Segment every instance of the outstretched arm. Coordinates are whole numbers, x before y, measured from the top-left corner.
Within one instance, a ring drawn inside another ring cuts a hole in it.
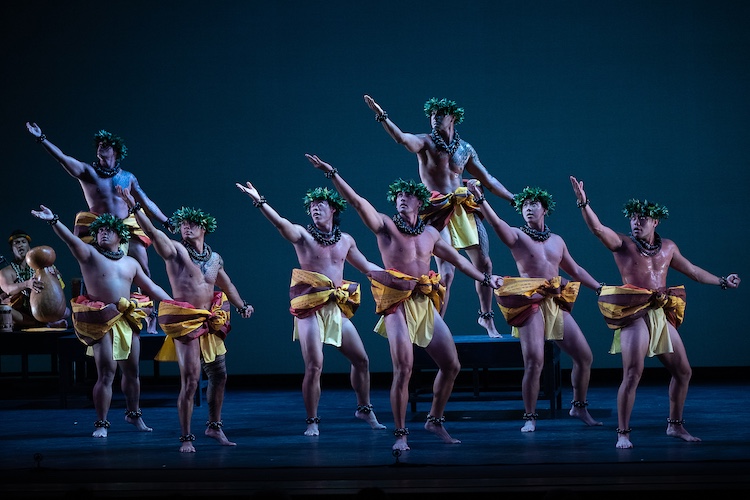
[[[352,242],[346,260],[357,269],[364,274],[367,274],[373,271],[383,271],[382,267],[367,260],[367,259],[358,248],[354,239],[350,237]]]
[[[370,95],[364,95],[364,101],[375,114],[376,121],[380,122],[388,134],[399,144],[403,145],[406,149],[412,153],[416,153],[420,151],[424,148],[425,143],[419,136],[409,133],[404,132],[389,118],[387,113],[382,108]]]
[[[493,194],[508,201],[512,201],[514,196],[503,184],[488,172],[479,159],[478,155],[472,146],[468,145],[469,151],[469,158],[465,168],[467,172],[482,183]]]
[[[177,252],[174,241],[163,232],[155,227],[140,205],[127,188],[123,189],[118,185],[116,188],[118,194],[125,202],[128,207],[130,213],[134,213],[136,219],[139,225],[147,235],[153,242],[156,252],[165,260],[169,260],[173,259],[177,256]]]
[[[345,182],[336,169],[315,155],[305,154],[306,157],[314,167],[324,172],[326,176],[332,180],[335,187],[344,199],[357,210],[365,225],[375,233],[381,232],[384,227],[384,216],[380,213],[364,198],[357,194],[351,186]]]
[[[40,127],[35,123],[26,122],[26,127],[30,134],[36,138],[37,142],[41,144],[50,155],[57,160],[70,175],[77,179],[81,177],[87,168],[87,164],[80,161],[63,153],[57,146],[50,142],[42,132]]]
[[[597,292],[602,284],[594,279],[592,276],[573,259],[568,250],[567,245],[564,244],[562,258],[560,264],[560,268],[573,278],[575,281],[579,281],[585,286]]]
[[[610,228],[602,224],[590,205],[590,201],[585,193],[583,181],[578,181],[574,176],[570,176],[573,189],[577,199],[577,206],[582,209],[583,218],[591,232],[611,251],[616,251],[623,246],[623,241],[620,235]]]
[[[741,281],[739,276],[735,272],[725,277],[719,277],[695,265],[682,255],[676,246],[669,266],[684,274],[691,279],[698,282],[711,285],[718,285],[725,289],[728,288],[737,288]]]
[[[157,301],[168,300],[172,300],[172,299],[163,288],[156,284],[150,277],[146,275],[141,266],[137,264],[136,269],[136,274],[133,279],[133,283],[137,286],[151,299]]]
[[[261,213],[273,224],[284,238],[294,244],[300,241],[303,237],[301,226],[294,224],[287,219],[283,217],[274,209],[270,206],[265,198],[258,191],[248,180],[246,186],[236,183],[237,188],[246,194],[252,201],[254,206],[260,209]]]
[[[506,246],[511,247],[517,242],[519,235],[510,225],[498,216],[484,196],[482,189],[478,182],[470,180],[467,185],[469,190],[474,196],[476,201],[480,206],[485,219],[495,231]]]
[[[31,213],[36,217],[47,222],[52,226],[54,231],[69,248],[74,257],[81,263],[85,262],[90,258],[92,250],[92,246],[82,241],[79,237],[74,235],[62,222],[59,222],[59,216],[55,214],[46,206],[40,204],[40,210],[36,211],[32,209]]]

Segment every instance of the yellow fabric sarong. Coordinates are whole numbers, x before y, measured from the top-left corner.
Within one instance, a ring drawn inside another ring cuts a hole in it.
[[[160,303],[158,314],[159,325],[166,335],[164,343],[154,359],[158,361],[178,361],[174,341],[189,342],[198,339],[202,358],[205,363],[211,363],[220,355],[226,354],[227,350],[224,341],[231,329],[230,318],[230,304],[225,294],[218,290],[214,294],[210,310],[197,308],[190,303],[171,300],[165,300]]]
[[[561,277],[557,276],[549,280],[542,278],[520,278],[504,277],[504,285],[494,291],[498,305],[507,322],[512,328],[512,336],[519,337],[518,327],[523,325],[535,312],[541,310],[545,326],[545,340],[562,340],[564,331],[563,312],[571,312],[580,288],[580,282],[569,282],[563,287]]]
[[[647,289],[628,284],[620,286],[603,286],[598,301],[598,306],[609,328],[615,330],[612,344],[609,353],[614,354],[621,352],[620,337],[622,328],[631,324],[640,318],[644,318],[647,323],[650,337],[648,352],[649,357],[673,351],[667,323],[672,324],[675,329],[679,328],[684,318],[686,303],[686,293],[683,285],[657,290]]]
[[[293,268],[290,286],[290,314],[299,317],[305,317],[329,302],[334,302],[348,319],[353,316],[360,304],[361,298],[359,283],[343,280],[341,286],[337,286],[327,277],[320,273]]]
[[[82,241],[88,243],[92,243],[95,239],[89,234],[88,229],[92,222],[101,215],[91,212],[83,211],[76,214],[75,223],[76,228],[85,228],[86,230],[80,233]],[[137,237],[147,247],[151,245],[151,240],[140,227],[136,219],[134,214],[129,214],[127,218],[123,219],[124,224],[129,227],[130,230],[133,237]],[[120,244],[121,247],[127,247],[127,242]]]
[[[407,324],[411,342],[421,347],[428,346],[432,338],[434,327],[434,314],[441,307],[445,293],[445,288],[440,282],[440,275],[431,271],[428,275],[423,275],[417,278],[391,269],[384,271],[375,271],[370,273],[371,290],[376,304],[376,312],[382,316],[376,325],[374,331],[383,336],[387,337],[384,316],[393,313],[399,306],[403,304]]]
[[[71,300],[72,320],[76,334],[81,342],[88,346],[87,355],[93,355],[92,345],[102,339],[107,333],[112,332],[113,348],[113,360],[126,360],[130,354],[133,334],[139,334],[142,326],[142,320],[147,316],[134,299],[120,298],[117,304],[108,304],[98,301],[93,301],[85,296],[80,296]]]
[[[340,347],[342,342],[342,311],[335,302],[328,302],[315,310],[312,315],[316,318],[321,341],[322,343]],[[294,316],[293,342],[299,340],[299,329],[298,324],[300,317]]]
[[[452,246],[458,250],[479,244],[475,214],[481,217],[480,206],[476,204],[474,197],[466,187],[459,187],[452,193],[443,194],[436,191],[431,192],[430,205],[421,212],[420,217],[427,223],[441,230],[447,226]]]

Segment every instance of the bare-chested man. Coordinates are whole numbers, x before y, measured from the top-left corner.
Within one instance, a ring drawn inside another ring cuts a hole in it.
[[[159,322],[166,335],[165,343],[155,359],[162,361],[177,361],[180,369],[181,387],[177,403],[179,421],[181,429],[180,452],[196,452],[194,445],[195,435],[190,431],[195,397],[202,369],[208,377],[207,398],[209,416],[204,434],[227,446],[236,446],[224,435],[222,413],[227,375],[225,356],[227,350],[223,340],[230,331],[230,304],[234,306],[242,318],[249,318],[255,310],[241,296],[225,271],[223,259],[205,241],[206,234],[213,232],[217,225],[215,218],[198,209],[184,207],[176,211],[169,220],[179,228],[182,240],[177,242],[156,228],[129,191],[117,188],[120,194],[144,231],[153,242],[155,250],[164,260],[174,300],[162,301],[159,311]]]
[[[669,412],[666,430],[666,435],[693,442],[701,440],[685,430],[683,415],[684,406],[692,373],[685,347],[677,329],[681,324],[684,316],[686,296],[684,286],[666,287],[668,270],[672,268],[697,282],[719,286],[723,289],[739,287],[740,277],[735,273],[719,277],[695,265],[682,255],[677,245],[672,240],[664,239],[655,231],[660,222],[669,216],[667,208],[657,203],[632,199],[625,204],[623,212],[630,222],[630,234],[619,233],[602,224],[590,205],[583,183],[571,175],[570,180],[585,222],[592,233],[612,252],[623,282],[623,286],[604,286],[599,296],[599,307],[610,329],[615,330],[611,354],[622,353],[623,378],[617,394],[618,417],[616,448],[632,448],[630,420],[635,401],[637,387],[643,373],[645,356],[656,356],[671,374],[669,389]]]
[[[11,312],[15,329],[44,326],[65,328],[68,324],[65,318],[69,316],[70,311],[66,310],[64,317],[51,323],[41,323],[34,318],[31,310],[30,293],[41,293],[44,289],[44,283],[35,277],[35,272],[26,261],[26,256],[31,249],[31,237],[24,230],[16,230],[11,233],[8,240],[13,256],[13,262],[0,270],[0,288],[7,293],[8,298],[2,302],[7,302],[12,308]],[[47,269],[55,275],[63,286],[63,282],[58,269],[54,265]]]
[[[70,231],[49,208],[41,205],[39,210],[30,212],[36,217],[49,223],[55,232],[68,247],[79,264],[87,294],[73,299],[72,304],[74,326],[79,339],[89,347],[88,352],[93,355],[97,370],[97,380],[92,394],[98,419],[95,423],[94,437],[106,437],[111,423],[107,419],[112,397],[112,386],[118,365],[122,373],[121,386],[126,402],[125,420],[141,431],[152,431],[144,423],[139,405],[140,393],[139,364],[141,323],[146,314],[135,301],[130,299],[133,284],[137,285],[153,300],[161,301],[170,299],[169,295],[148,277],[139,263],[133,258],[126,255],[120,246],[130,235],[130,230],[120,219],[110,214],[104,214],[96,218],[90,225],[90,231],[96,240],[90,245]]]
[[[293,269],[290,290],[290,311],[294,317],[293,340],[299,340],[305,368],[302,386],[303,400],[307,414],[305,436],[319,436],[319,423],[318,408],[321,395],[321,377],[324,359],[323,344],[334,345],[351,363],[350,381],[357,397],[357,408],[354,415],[368,423],[372,429],[386,429],[377,419],[370,400],[370,383],[369,358],[361,339],[351,319],[360,304],[360,284],[342,278],[346,261],[365,274],[382,268],[368,261],[360,251],[351,235],[340,230],[340,216],[347,204],[335,191],[324,188],[311,189],[305,194],[304,205],[313,222],[306,227],[293,223],[278,214],[251,183],[247,182],[245,187],[238,183],[237,187],[251,198],[253,203],[278,230],[282,236],[294,246],[300,269]]]
[[[432,130],[430,134],[414,134],[403,132],[373,98],[365,94],[364,99],[386,131],[398,144],[402,144],[408,151],[417,155],[420,180],[431,192],[430,202],[422,211],[421,217],[440,231],[443,238],[455,248],[464,250],[472,262],[482,273],[492,273],[487,234],[481,220],[481,211],[463,183],[462,176],[464,171],[480,181],[491,193],[511,202],[514,195],[486,170],[472,145],[461,139],[454,127],[463,121],[464,111],[453,100],[432,98],[425,103],[424,110],[429,119]],[[490,337],[501,337],[496,328],[494,321],[492,289],[477,284],[476,289],[480,305],[478,322],[487,332]],[[439,272],[446,287],[446,295],[440,312],[444,317],[455,270],[454,265],[436,257]]]
[[[524,424],[520,432],[535,432],[538,415],[536,409],[540,385],[540,378],[544,363],[544,341],[554,341],[572,358],[571,383],[574,392],[569,414],[590,426],[603,425],[589,414],[587,397],[593,357],[589,344],[571,313],[581,284],[597,292],[601,285],[572,258],[562,237],[550,231],[544,220],[555,209],[555,203],[547,191],[537,188],[527,187],[515,196],[514,200],[517,211],[522,214],[525,224],[519,227],[512,227],[497,215],[486,200],[479,185],[474,181],[469,181],[469,188],[480,206],[487,221],[511,252],[516,262],[520,278],[505,277],[503,286],[494,291],[499,307],[509,325],[513,327],[513,336],[519,337],[524,364],[524,373],[522,381],[522,395],[524,403]],[[564,283],[559,274],[560,268],[577,281]]]
[[[445,289],[440,280],[440,275],[430,270],[431,259],[433,255],[451,263],[464,273],[487,287],[496,288],[502,284],[502,278],[481,272],[440,236],[436,228],[426,224],[419,216],[420,209],[429,203],[429,190],[421,183],[399,179],[389,186],[388,200],[395,204],[397,212],[392,218],[379,212],[365,199],[356,193],[332,166],[313,155],[305,155],[314,167],[324,172],[332,181],[343,198],[356,209],[365,224],[375,235],[386,271],[372,271],[369,276],[377,313],[382,315],[374,331],[388,338],[393,366],[393,377],[390,398],[394,419],[396,440],[392,448],[401,451],[410,449],[407,442],[406,413],[409,395],[409,382],[412,374],[414,345],[424,348],[439,368],[433,384],[433,401],[424,428],[436,435],[446,443],[461,443],[458,439],[451,437],[443,426],[445,420],[444,411],[461,367],[451,332],[439,312]]]

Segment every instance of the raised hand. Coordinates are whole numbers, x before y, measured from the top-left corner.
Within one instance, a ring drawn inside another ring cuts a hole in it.
[[[381,106],[376,102],[374,100],[371,96],[367,95],[364,95],[364,100],[370,109],[378,115],[382,115],[383,114],[383,110]]]
[[[40,205],[40,210],[36,211],[37,210],[31,210],[31,212],[35,217],[45,221],[51,221],[54,217],[53,212],[47,207],[43,205]]]
[[[333,171],[335,169],[331,165],[323,161],[316,155],[305,154],[305,156],[310,162],[314,167],[326,173]]]
[[[236,183],[236,187],[241,191],[246,194],[255,201],[258,201],[261,197],[257,189],[247,180],[246,186],[241,185],[240,183]]]
[[[578,204],[584,204],[588,199],[584,190],[583,184],[584,185],[583,181],[578,181],[574,176],[570,176],[571,183],[575,194],[576,195]]]
[[[28,131],[35,137],[37,138],[41,137],[42,133],[41,128],[35,123],[26,122],[26,126]]]

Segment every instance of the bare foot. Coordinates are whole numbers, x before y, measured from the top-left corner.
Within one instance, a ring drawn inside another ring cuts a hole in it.
[[[572,406],[569,412],[569,415],[579,419],[589,426],[599,426],[603,425],[603,423],[594,419],[589,413],[585,407],[578,407]]]
[[[358,418],[365,421],[365,422],[369,423],[372,429],[386,429],[386,426],[378,422],[373,410],[372,412],[371,408],[369,412],[364,412],[357,410],[354,415]]]
[[[393,444],[392,449],[394,450],[403,451],[407,451],[411,449],[408,445],[406,436],[402,436],[397,438],[395,443]]]
[[[144,432],[152,432],[153,429],[145,425],[144,421],[140,416],[134,417],[135,416],[130,416],[126,414],[125,421],[133,425],[138,430]]]
[[[688,442],[699,442],[702,440],[700,438],[693,436],[685,430],[683,424],[673,424],[669,423],[667,429],[666,434],[671,437],[676,437]]]
[[[440,438],[444,443],[451,444],[458,444],[462,442],[457,439],[451,437],[445,429],[443,425],[427,421],[424,426],[425,430],[431,432]]]
[[[96,438],[106,438],[108,434],[108,429],[104,427],[96,427],[94,432],[93,432],[92,436]]]
[[[487,330],[488,336],[492,338],[502,338],[502,336],[497,330],[495,326],[493,318],[484,318],[480,317],[477,321],[478,324]]]
[[[623,449],[628,449],[633,448],[633,445],[629,438],[629,433],[622,434],[618,433],[618,439],[616,444],[616,448]]]
[[[526,420],[524,426],[520,429],[522,433],[534,432],[536,427],[536,420],[534,419],[528,419],[530,420]]]
[[[319,435],[319,431],[318,424],[314,422],[307,425],[307,428],[304,433],[305,436],[317,436]]]
[[[181,453],[195,453],[196,451],[195,447],[193,446],[192,441],[186,441],[181,444],[181,446],[179,450]]]
[[[221,445],[228,446],[236,446],[236,443],[228,440],[222,430],[221,427],[217,428],[207,427],[204,434],[207,436],[212,438],[219,442]]]

